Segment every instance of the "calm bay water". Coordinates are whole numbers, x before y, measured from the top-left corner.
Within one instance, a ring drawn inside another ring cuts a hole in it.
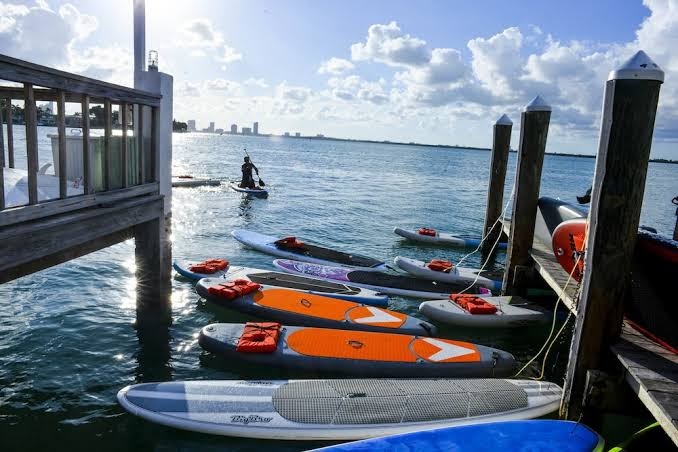
[[[114,396],[125,385],[153,380],[311,377],[316,376],[230,363],[202,352],[196,341],[199,329],[208,323],[246,320],[241,316],[206,303],[197,296],[190,282],[176,277],[173,281],[173,324],[166,338],[139,340],[132,324],[135,315],[134,244],[130,241],[0,286],[0,450],[261,450],[299,450],[312,444],[252,441],[193,434],[154,425],[123,412]],[[426,225],[442,230],[479,235],[483,221],[490,153],[482,151],[293,139],[186,134],[174,136],[174,173],[226,179],[238,178],[243,146],[247,148],[272,192],[267,200],[244,198],[224,186],[173,190],[173,254],[179,258],[227,257],[233,264],[271,268],[271,257],[241,247],[229,234],[233,228],[248,228],[264,233],[292,235],[389,260],[398,255],[429,259],[437,256],[457,260],[464,254],[458,249],[439,251],[406,243],[391,232],[394,225],[414,227]],[[678,194],[678,165],[650,164],[641,222],[670,235],[676,218],[670,200]],[[546,156],[541,194],[571,200],[590,186],[594,165],[594,159]],[[549,327],[530,331],[490,332],[441,330],[443,335],[506,349],[524,363],[540,348]],[[554,349],[546,374],[560,384],[567,351],[566,338]],[[417,316],[418,301],[394,298],[391,307]],[[515,155],[511,153],[505,193],[510,194],[515,168]],[[479,256],[468,258],[467,266],[480,266]],[[41,151],[42,159],[49,158],[48,152]],[[501,268],[502,254],[494,268]]]

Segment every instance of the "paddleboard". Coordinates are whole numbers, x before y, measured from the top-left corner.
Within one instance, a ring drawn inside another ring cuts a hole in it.
[[[389,299],[386,294],[376,292],[372,290],[326,281],[320,279],[255,268],[238,266],[230,266],[227,271],[218,271],[212,274],[207,274],[194,272],[189,269],[196,262],[180,259],[176,259],[173,263],[173,267],[181,275],[192,280],[197,281],[205,277],[222,278],[226,280],[245,279],[270,286],[274,286],[303,291],[314,294],[376,306],[384,307],[388,306]]]
[[[203,278],[196,284],[196,290],[199,295],[216,304],[264,319],[292,325],[301,325],[345,329],[394,332],[398,333],[431,336],[437,331],[434,325],[416,318],[397,312],[344,300],[294,290],[262,285],[259,289],[245,295],[232,299],[225,298],[218,293],[224,284],[234,283],[220,278]]]
[[[514,371],[515,363],[514,357],[506,352],[488,347],[454,340],[389,333],[292,326],[282,326],[274,345],[265,353],[238,351],[254,327],[241,324],[220,323],[206,326],[200,332],[199,343],[203,349],[231,360],[236,359],[266,366],[276,366],[300,370],[366,377],[498,377],[511,375]]]
[[[278,246],[275,242],[282,238],[265,235],[251,231],[239,229],[232,231],[231,235],[237,240],[247,246],[267,254],[283,258],[324,265],[338,265],[354,267],[363,267],[378,270],[386,269],[385,262],[358,254],[347,253],[320,246],[305,243],[295,248]]]
[[[409,240],[432,245],[462,247],[470,247],[474,248],[478,247],[480,243],[480,239],[474,238],[468,238],[453,234],[433,230],[429,230],[429,234],[423,234],[418,231],[420,230],[411,230],[398,227],[394,227],[394,233]],[[506,249],[507,245],[504,241],[497,244],[497,249]],[[429,228],[420,228],[424,230]]]
[[[379,379],[305,380],[248,380],[186,381],[138,384],[126,387],[118,392],[117,398],[122,407],[132,414],[158,424],[191,431],[220,435],[279,440],[353,440],[441,427],[467,425],[494,421],[536,418],[557,411],[563,389],[553,383],[523,380],[483,379]]]
[[[494,280],[484,276],[479,276],[480,270],[476,269],[460,267],[455,267],[449,272],[434,271],[428,267],[426,262],[421,261],[405,257],[398,256],[394,260],[395,265],[406,272],[414,276],[428,280],[444,282],[455,283],[467,286],[475,282],[476,285],[497,291],[501,290],[502,286],[502,281]]]
[[[367,288],[391,295],[428,299],[435,298],[446,298],[449,294],[458,292],[465,289],[467,285],[426,280],[410,276],[342,267],[328,266],[283,259],[277,259],[272,262],[276,267],[286,272],[314,277],[334,282],[347,283],[354,286]],[[477,293],[478,289],[472,288],[466,293]]]
[[[474,424],[419,431],[352,442],[316,449],[312,451],[354,452],[365,451],[385,452],[396,451],[456,452],[501,451],[577,452],[603,452],[604,440],[594,431],[583,424],[572,421],[548,420],[523,420]]]
[[[498,328],[519,327],[548,322],[549,318],[547,312],[535,305],[530,303],[520,297],[502,296],[495,297],[482,295],[478,295],[479,298],[496,307],[496,312],[492,314],[475,314],[464,308],[459,304],[449,299],[425,301],[419,307],[419,311],[427,317],[438,322],[458,326],[469,327]]]
[[[257,187],[253,189],[240,187],[237,182],[230,182],[229,187],[233,190],[237,192],[243,193],[248,195],[260,197],[267,197],[268,193],[267,189],[261,187]]]
[[[221,183],[221,181],[217,179],[213,179],[195,178],[191,176],[187,176],[183,177],[179,176],[173,176],[171,183],[172,187],[188,187],[211,186],[219,186]]]

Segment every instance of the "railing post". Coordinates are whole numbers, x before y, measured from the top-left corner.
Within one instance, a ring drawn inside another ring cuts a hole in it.
[[[13,115],[12,109],[11,98],[5,98],[5,103],[7,122],[7,138],[8,160],[8,168],[15,168],[14,150],[13,141]]]
[[[152,180],[154,182],[159,182],[159,172],[160,164],[159,166],[160,150],[160,107],[151,107],[151,155],[150,162],[151,168],[150,168]]]
[[[128,187],[129,183],[128,176],[128,162],[129,164],[128,154],[129,150],[128,149],[127,136],[128,104],[123,101],[120,105],[119,115],[122,126],[122,141],[121,145],[122,165],[121,163],[122,171],[122,187],[124,188]]]
[[[104,99],[104,156],[103,160],[104,164],[104,190],[110,190],[112,183],[111,179],[112,165],[111,146],[112,124],[112,120],[111,103],[110,99]]]
[[[503,198],[505,179],[511,137],[512,125],[512,121],[504,114],[498,119],[493,128],[493,135],[492,158],[488,188],[488,193],[484,229],[484,235],[487,237],[483,243],[483,252],[488,253],[502,232],[502,223],[496,223],[502,214],[503,204]]]
[[[611,72],[605,87],[604,107],[588,223],[584,268],[578,311],[560,413],[570,419],[579,419],[586,394],[585,383],[587,369],[598,369],[607,348],[619,335],[622,325],[624,301],[630,290],[630,273],[639,222],[660,88],[665,74],[644,52],[640,51],[618,69]]]
[[[85,194],[90,194],[94,193],[94,184],[93,169],[89,136],[90,134],[90,119],[89,115],[90,103],[90,99],[89,95],[84,95],[82,99],[82,123],[81,121],[83,141],[82,145],[83,155],[83,185]]]
[[[145,109],[142,104],[137,104],[137,115],[135,119],[135,126],[137,137],[138,156],[139,184],[143,184],[146,183],[146,160],[144,150],[144,115]]]
[[[32,84],[24,83],[25,101],[24,111],[25,119],[27,158],[28,186],[29,204],[33,205],[38,203],[38,184],[37,177],[39,169],[37,129],[37,116],[34,89]]]
[[[4,180],[4,169],[5,165],[4,144],[3,116],[2,108],[0,108],[0,210],[5,209]]]
[[[62,90],[58,90],[57,95],[57,115],[58,137],[58,148],[59,188],[60,199],[65,199],[67,196],[67,153],[65,119],[65,92]]]
[[[551,113],[551,107],[538,95],[526,107],[521,116],[521,127],[512,215],[502,294],[507,295],[513,295],[519,293],[523,289],[516,279],[516,273],[530,264],[529,250],[532,246],[543,162]]]

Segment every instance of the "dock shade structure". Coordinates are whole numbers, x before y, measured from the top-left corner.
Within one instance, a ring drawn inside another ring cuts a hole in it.
[[[6,125],[0,128],[0,142],[7,150],[8,160],[0,159],[0,239],[3,251],[0,255],[0,284],[131,238],[136,238],[138,314],[146,310],[153,315],[139,315],[138,323],[167,323],[171,320],[169,300],[171,264],[166,218],[170,215],[159,181],[172,179],[168,169],[160,169],[161,155],[172,151],[162,147],[160,131],[164,126],[160,124],[162,99],[161,93],[129,88],[65,72],[0,54],[0,117]],[[40,166],[38,144],[38,112],[36,102],[52,102],[55,106],[57,135],[52,137],[54,174],[48,174]],[[26,142],[25,161],[15,148],[14,135],[19,125],[11,113],[22,103]],[[67,134],[67,117],[71,123]]]

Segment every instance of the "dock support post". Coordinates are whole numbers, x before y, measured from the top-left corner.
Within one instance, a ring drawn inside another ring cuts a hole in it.
[[[660,88],[665,74],[644,52],[640,51],[618,69],[611,72],[605,87],[604,106],[588,223],[584,267],[578,311],[561,406],[561,416],[578,420],[583,411],[587,370],[598,369],[608,347],[619,335],[623,318],[624,300],[630,290],[630,273],[639,222]]]
[[[496,223],[502,214],[503,206],[503,197],[508,157],[510,145],[512,126],[512,121],[504,114],[498,119],[493,128],[493,135],[492,158],[488,188],[487,204],[484,227],[484,234],[485,238],[482,251],[486,254],[490,252],[495,242],[502,233],[502,223]]]
[[[520,270],[530,263],[529,251],[532,245],[535,226],[541,175],[551,113],[551,107],[538,95],[526,106],[524,111],[521,115],[521,126],[512,215],[502,293],[504,295],[519,295],[522,289],[519,282],[520,276]]]

